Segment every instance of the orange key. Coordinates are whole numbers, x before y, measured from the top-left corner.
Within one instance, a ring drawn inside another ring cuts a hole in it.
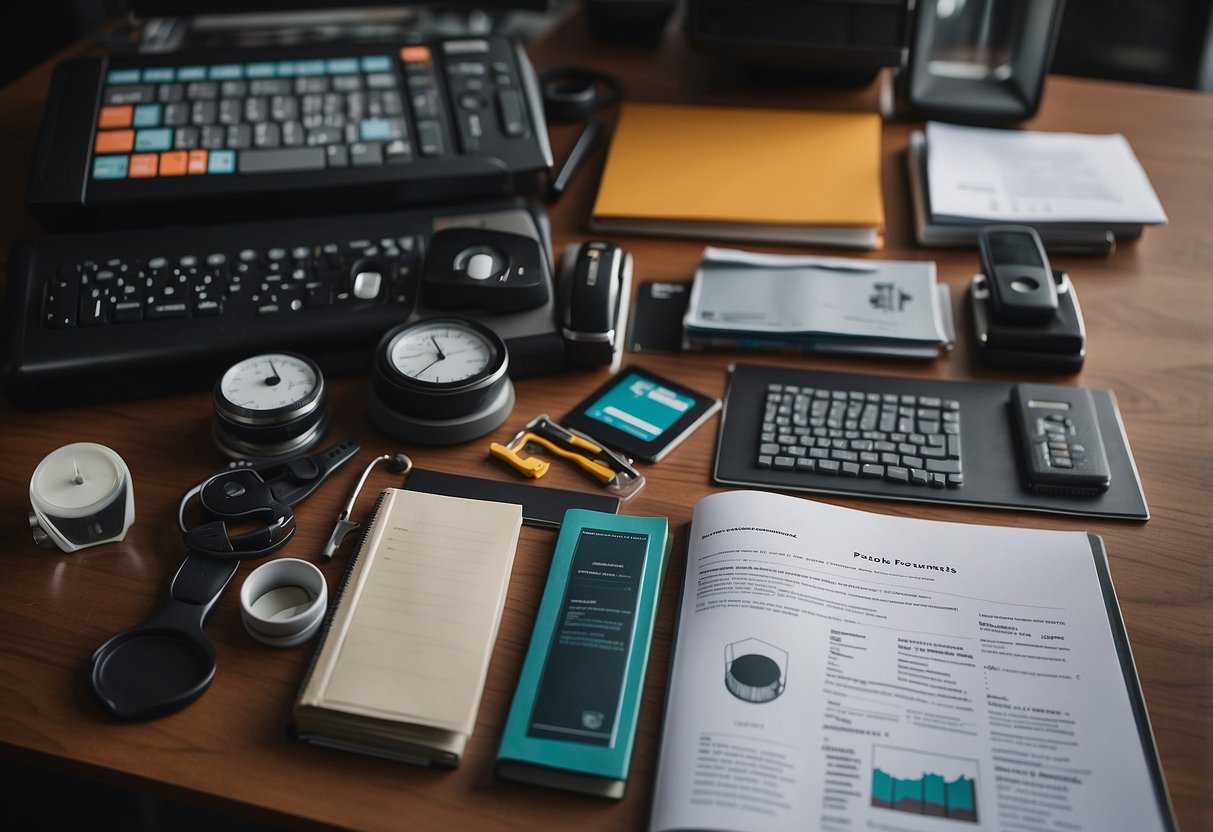
[[[117,128],[128,127],[132,124],[133,110],[133,105],[111,105],[102,107],[100,111],[98,126],[102,128]]]
[[[187,172],[192,175],[197,174],[206,174],[208,163],[208,151],[205,149],[190,150],[188,155]]]
[[[99,154],[112,153],[122,153],[129,152],[133,149],[134,141],[134,130],[110,130],[98,132],[95,144],[95,152]]]
[[[128,174],[129,178],[149,178],[157,176],[158,160],[158,154],[154,153],[145,153],[143,154],[135,154],[130,157],[130,164]]]
[[[400,55],[403,62],[430,62],[431,58],[431,53],[429,47],[423,46],[411,46],[401,48]]]
[[[178,176],[185,175],[187,164],[187,153],[184,151],[172,151],[160,153],[159,172],[159,176]]]

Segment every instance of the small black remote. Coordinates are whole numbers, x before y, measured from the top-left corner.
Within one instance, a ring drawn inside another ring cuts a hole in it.
[[[1026,488],[1041,493],[1086,496],[1102,493],[1110,487],[1110,472],[1090,390],[1083,387],[1043,384],[1018,384],[1012,390],[1011,405],[1015,422]]]

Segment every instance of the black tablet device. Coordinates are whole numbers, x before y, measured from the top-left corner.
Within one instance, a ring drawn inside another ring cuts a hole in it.
[[[625,367],[585,399],[562,419],[565,425],[587,434],[606,445],[638,459],[656,463],[660,459],[722,406],[720,400],[702,394],[639,367]]]

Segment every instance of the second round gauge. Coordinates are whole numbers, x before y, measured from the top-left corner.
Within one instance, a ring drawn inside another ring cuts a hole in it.
[[[514,391],[508,375],[508,356],[504,342],[495,332],[473,321],[453,317],[419,321],[399,326],[385,335],[377,349],[370,384],[370,416],[380,429],[402,439],[423,444],[446,444],[470,440],[491,431],[506,419],[514,403]]]
[[[274,458],[298,453],[314,445],[327,431],[330,419],[323,376],[316,364],[304,356],[291,353],[281,352],[254,356],[235,363],[224,372],[216,384],[213,395],[214,411],[213,437],[220,450],[232,458]]]

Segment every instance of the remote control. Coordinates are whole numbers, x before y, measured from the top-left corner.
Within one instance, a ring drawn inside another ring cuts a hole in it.
[[[1025,487],[1035,492],[1084,496],[1102,493],[1110,487],[1110,473],[1090,391],[1083,387],[1041,384],[1019,384],[1013,388],[1011,402],[1019,442]]]

